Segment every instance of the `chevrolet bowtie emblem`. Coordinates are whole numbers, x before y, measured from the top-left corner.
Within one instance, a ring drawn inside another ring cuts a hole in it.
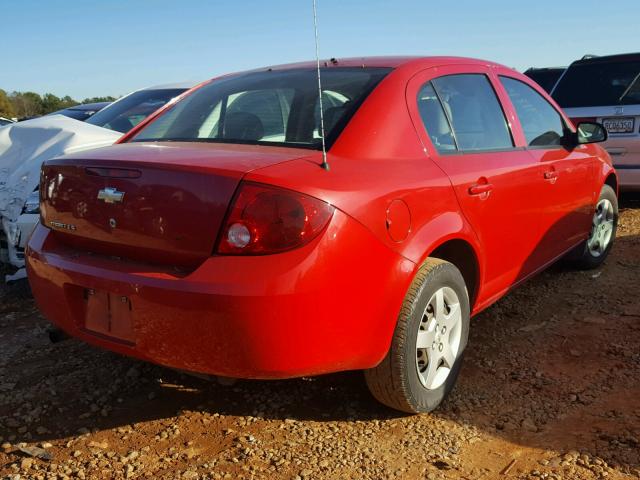
[[[106,203],[110,203],[110,204],[122,202],[125,192],[121,192],[116,189],[111,187],[107,187],[99,191],[98,194],[97,199],[102,200]]]

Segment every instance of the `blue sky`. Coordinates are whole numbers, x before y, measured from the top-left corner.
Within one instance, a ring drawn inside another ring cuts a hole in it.
[[[260,66],[314,58],[312,0],[0,0],[2,39],[0,70],[0,88],[70,96],[80,99],[91,96],[120,95],[144,86],[186,80],[203,80],[222,73]],[[640,2],[627,0],[612,2],[585,0],[575,2],[559,0],[512,1],[452,0],[445,1],[415,0],[318,0],[320,31],[320,55],[324,57],[400,54],[449,54],[490,59],[522,70],[528,67],[565,65],[586,53],[604,54],[640,51],[640,28],[633,24],[640,16]]]

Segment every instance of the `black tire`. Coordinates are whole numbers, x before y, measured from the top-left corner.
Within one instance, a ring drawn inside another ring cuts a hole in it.
[[[588,241],[583,242],[569,256],[570,261],[576,268],[586,270],[598,268],[605,261],[613,246],[617,230],[618,220],[618,200],[615,191],[608,185],[604,185],[601,190],[595,209],[597,209],[600,204],[604,199],[611,203],[613,210],[613,224],[611,238],[605,249],[599,255],[595,255],[589,247]],[[592,224],[592,229],[590,235],[590,239],[594,232],[594,227]]]
[[[405,298],[397,323],[390,348],[386,356],[379,365],[364,372],[367,385],[373,396],[382,403],[394,409],[410,413],[419,413],[431,411],[438,407],[454,386],[462,363],[463,354],[468,341],[470,309],[467,289],[462,275],[452,263],[430,257],[421,267],[411,285]],[[460,329],[460,341],[457,355],[446,379],[438,388],[427,389],[421,381],[418,371],[418,354],[416,350],[418,332],[430,301],[437,291],[447,286],[457,295],[461,313]]]

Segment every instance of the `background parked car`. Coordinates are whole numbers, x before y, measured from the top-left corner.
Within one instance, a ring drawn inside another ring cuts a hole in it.
[[[144,89],[134,92],[116,101],[87,120],[87,123],[122,133],[127,132],[169,101],[191,88],[195,84],[190,82],[157,86]]]
[[[192,87],[195,83],[179,83],[151,87],[136,91],[114,102],[83,122],[61,115],[50,115],[15,124],[0,130],[0,183],[0,236],[0,262],[7,263],[19,269],[14,275],[8,276],[7,280],[17,280],[27,275],[24,269],[24,249],[28,237],[39,220],[39,203],[38,182],[42,161],[71,151],[76,152],[113,144],[126,132],[171,100]]]
[[[567,67],[552,67],[548,68],[530,68],[525,71],[524,74],[536,82],[548,93],[550,93],[560,77],[565,71]]]
[[[48,115],[54,115],[58,114],[62,115],[81,121],[85,121],[98,112],[112,103],[113,102],[100,102],[96,103],[83,104],[56,111]]]
[[[3,117],[0,117],[0,127],[14,123],[14,121]]]
[[[610,135],[604,146],[612,157],[614,165],[619,174],[621,190],[640,190],[640,53],[627,54],[597,57],[589,56],[572,63],[553,89],[552,96],[574,122],[587,121],[596,121],[602,123]]]

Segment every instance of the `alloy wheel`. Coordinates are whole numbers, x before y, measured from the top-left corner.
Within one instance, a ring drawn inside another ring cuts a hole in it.
[[[416,353],[416,364],[418,375],[423,386],[428,389],[432,390],[441,386],[449,376],[460,350],[462,327],[462,313],[459,299],[454,290],[448,287],[443,287],[436,291],[430,299],[424,312],[417,332]]]
[[[596,210],[593,217],[591,233],[587,242],[587,247],[590,253],[594,257],[599,257],[604,253],[611,242],[614,229],[615,214],[613,206],[610,200],[604,198],[599,201],[596,207]]]

